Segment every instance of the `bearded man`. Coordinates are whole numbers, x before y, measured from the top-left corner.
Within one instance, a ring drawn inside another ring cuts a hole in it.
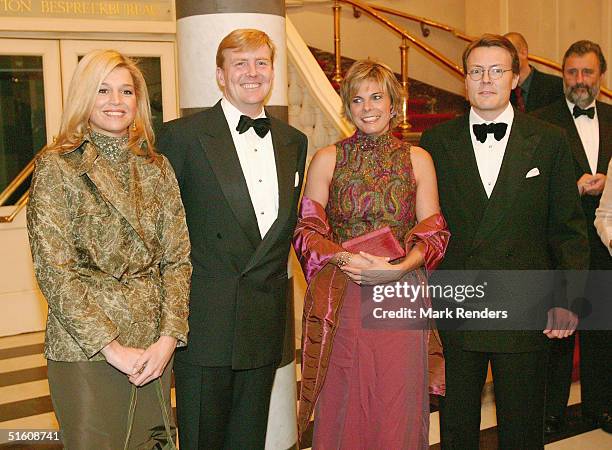
[[[576,180],[587,222],[590,250],[590,292],[599,292],[591,296],[591,316],[596,315],[597,305],[602,306],[611,300],[596,280],[601,279],[605,284],[606,272],[612,269],[612,259],[606,247],[599,238],[594,224],[595,212],[599,204],[604,187],[608,165],[612,154],[612,106],[596,100],[607,67],[604,56],[599,45],[585,39],[570,45],[563,58],[563,81],[565,98],[537,111],[534,115],[566,130],[574,160]],[[609,331],[591,330],[580,331],[582,413],[585,418],[608,433],[612,433],[612,351],[612,335]],[[574,336],[554,342],[549,362],[546,407],[546,420],[545,431],[549,434],[559,431],[563,425],[563,417],[569,394],[574,344]]]

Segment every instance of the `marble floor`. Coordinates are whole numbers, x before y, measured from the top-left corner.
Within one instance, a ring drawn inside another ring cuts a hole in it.
[[[0,338],[0,449],[11,448],[25,448],[37,450],[62,448],[58,445],[46,444],[22,446],[8,443],[8,431],[33,429],[44,430],[56,430],[58,426],[51,404],[46,376],[46,362],[42,355],[44,334],[40,332]],[[570,427],[566,432],[552,438],[546,446],[546,450],[591,450],[612,449],[612,436],[600,430],[594,430],[581,424],[579,419],[580,399],[580,388],[578,383],[573,383],[571,392],[568,411]],[[491,394],[485,389],[483,400],[481,428],[481,450],[492,450],[497,448],[495,429],[496,425],[495,412],[495,405]],[[439,417],[434,405],[431,412],[430,449],[439,449]],[[172,397],[173,407],[175,402],[173,388]],[[296,369],[296,381],[300,375]]]

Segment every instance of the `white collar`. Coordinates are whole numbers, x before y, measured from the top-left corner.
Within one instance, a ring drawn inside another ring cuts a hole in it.
[[[241,115],[244,115],[240,110],[233,105],[230,101],[223,97],[221,101],[221,106],[223,110],[224,114],[231,129],[235,129],[238,125]],[[266,117],[265,109],[262,106],[261,112],[255,117],[253,119],[261,118],[262,117]]]
[[[497,116],[494,120],[486,120],[484,119],[476,113],[473,107],[470,108],[469,120],[470,124],[493,123],[497,123],[501,122],[510,125],[512,124],[514,116],[514,110],[511,104],[509,102],[504,111]]]
[[[567,106],[572,114],[572,118],[573,116],[573,109],[576,105],[570,101],[566,98],[565,98]],[[593,107],[595,108],[595,112],[597,112],[596,104],[596,100],[592,100],[594,101],[584,109],[587,109]]]

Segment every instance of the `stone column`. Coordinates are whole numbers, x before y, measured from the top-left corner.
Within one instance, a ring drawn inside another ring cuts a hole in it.
[[[215,77],[215,52],[221,39],[236,28],[255,28],[266,32],[277,46],[274,66],[275,78],[271,93],[266,103],[266,108],[273,116],[286,121],[288,117],[287,81],[287,59],[284,0],[225,0],[221,2],[206,0],[182,0],[176,2],[179,90],[179,102],[182,116],[213,106],[222,96]],[[296,387],[293,289],[288,299],[287,329],[282,361],[276,373],[271,400],[265,450],[283,450],[297,447]],[[290,279],[291,287],[294,280]]]

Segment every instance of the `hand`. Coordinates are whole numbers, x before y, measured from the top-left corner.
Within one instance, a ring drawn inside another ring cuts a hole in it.
[[[578,318],[576,314],[566,309],[558,307],[553,307],[548,312],[548,318],[546,328],[543,332],[550,340],[556,338],[561,339],[570,336],[575,332],[578,322]]]
[[[595,175],[584,173],[577,182],[578,188],[580,195],[590,195],[595,196],[600,195],[603,191],[605,184],[606,175],[600,173],[596,173]]]
[[[361,252],[358,254],[354,254],[349,263],[340,269],[348,275],[351,280],[358,284],[370,285],[383,284],[399,280],[407,272],[397,265],[389,264],[389,257],[383,257],[375,256],[365,252]]]
[[[123,346],[114,340],[101,350],[101,351],[107,362],[120,371],[129,376],[137,372],[139,366],[137,364],[138,358],[143,354],[144,350],[136,348]]]
[[[137,371],[128,378],[130,382],[137,386],[142,386],[161,376],[166,366],[170,360],[175,350],[177,342],[176,338],[169,336],[161,336],[158,340],[146,349],[140,356],[136,362]]]

